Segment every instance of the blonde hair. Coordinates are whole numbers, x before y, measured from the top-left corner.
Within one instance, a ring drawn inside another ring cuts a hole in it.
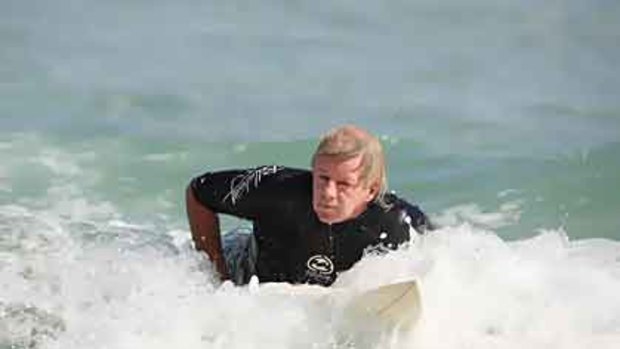
[[[377,191],[374,202],[383,203],[384,196],[387,191],[387,178],[384,152],[380,141],[374,136],[365,130],[353,125],[345,125],[332,129],[323,135],[312,158],[312,165],[314,166],[316,159],[320,156],[336,157],[344,160],[360,156],[362,157],[362,163],[361,180],[365,185],[370,186],[376,183]]]

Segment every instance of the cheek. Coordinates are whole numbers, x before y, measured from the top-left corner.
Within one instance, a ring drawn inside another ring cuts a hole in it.
[[[320,182],[315,178],[313,178],[312,183],[312,192],[313,196],[316,196],[320,191]]]
[[[320,189],[316,186],[314,186],[312,190],[312,197],[313,203],[317,203],[316,202],[320,197]]]
[[[369,202],[368,197],[369,199],[369,193],[365,190],[358,190],[348,194],[345,200],[347,202],[347,206],[349,206],[352,208],[356,208],[360,206],[364,206]]]
[[[354,192],[350,192],[346,193],[344,192],[339,195],[339,200],[342,205],[343,206],[348,208],[346,209],[351,209],[351,208],[356,206],[360,199],[358,193]]]

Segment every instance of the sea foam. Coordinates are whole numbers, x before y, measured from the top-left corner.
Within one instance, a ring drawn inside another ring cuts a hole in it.
[[[368,255],[350,271],[343,273],[330,292],[351,293],[407,278],[418,279],[422,296],[422,317],[411,331],[391,332],[387,330],[366,336],[361,329],[343,327],[338,321],[339,303],[317,304],[311,297],[281,289],[273,293],[262,286],[238,287],[218,281],[208,260],[193,250],[187,231],[182,229],[163,230],[124,221],[111,211],[106,219],[94,203],[91,217],[86,203],[82,210],[69,210],[73,215],[58,215],[55,210],[43,211],[16,205],[0,206],[0,222],[3,232],[0,271],[2,277],[0,343],[24,347],[59,348],[133,348],[137,347],[232,348],[385,348],[498,348],[582,348],[588,346],[616,348],[620,338],[620,243],[605,239],[570,240],[562,230],[546,230],[529,239],[505,241],[492,231],[465,223],[441,228],[388,255]]]

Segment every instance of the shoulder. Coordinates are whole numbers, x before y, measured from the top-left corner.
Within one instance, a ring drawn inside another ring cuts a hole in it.
[[[271,165],[273,166],[263,166],[248,170],[248,172],[244,175],[248,180],[253,181],[258,185],[259,183],[267,188],[278,189],[294,190],[297,188],[302,191],[308,190],[311,187],[312,179],[311,171],[303,169]]]
[[[312,176],[311,171],[306,169],[295,168],[282,166],[270,166],[274,168],[273,172],[276,176],[274,177],[280,180],[289,180],[293,181],[297,180],[301,182],[311,180]]]
[[[291,190],[294,188],[300,188],[301,190],[311,185],[311,171],[275,165],[266,165],[242,170],[217,172],[216,174],[228,173],[228,182],[230,189],[229,195],[243,195],[245,191],[256,190],[275,191]]]
[[[194,178],[191,183],[192,190],[201,203],[219,212],[235,214],[240,212],[254,215],[253,214],[267,207],[273,206],[282,200],[300,197],[306,197],[311,190],[311,171],[273,165],[242,169],[230,169],[208,172]]]
[[[309,170],[299,169],[276,165],[266,165],[251,168],[227,169],[207,172],[193,179],[194,182],[204,183],[213,185],[219,182],[223,182],[233,187],[241,187],[249,185],[257,186],[262,183],[288,181],[311,179],[311,173]]]

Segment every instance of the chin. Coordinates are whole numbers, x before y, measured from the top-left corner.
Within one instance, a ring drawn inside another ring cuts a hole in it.
[[[341,221],[340,217],[334,214],[324,213],[320,213],[315,211],[315,212],[317,215],[317,216],[321,222],[328,224],[339,223],[337,222]]]
[[[334,223],[334,219],[332,217],[325,215],[317,215],[320,221],[323,223],[329,224]]]

